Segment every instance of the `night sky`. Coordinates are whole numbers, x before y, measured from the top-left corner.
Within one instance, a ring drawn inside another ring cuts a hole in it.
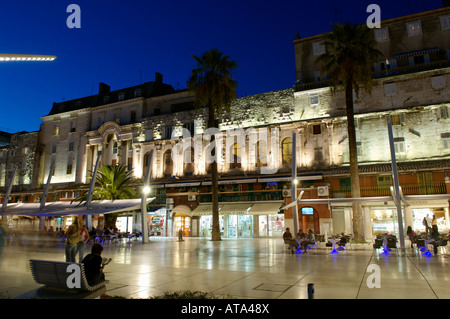
[[[3,1],[0,5],[0,53],[45,54],[57,56],[57,60],[50,62],[0,62],[0,129],[12,132],[40,130],[41,118],[49,113],[53,103],[97,94],[99,81],[111,86],[112,91],[154,80],[155,71],[163,74],[163,81],[177,89],[186,89],[186,81],[195,64],[191,55],[198,55],[212,48],[217,48],[240,65],[235,71],[235,78],[239,84],[238,97],[289,88],[295,83],[295,67],[293,41],[297,33],[303,38],[330,31],[330,23],[355,22],[365,23],[368,16],[366,9],[369,4],[376,3],[381,7],[382,20],[443,7],[441,0],[386,0],[260,1],[246,0],[212,1],[177,1],[134,0],[129,1],[99,0],[76,0],[30,1]],[[71,13],[66,12],[69,4],[77,4],[81,9],[81,28],[68,28],[66,22]]]

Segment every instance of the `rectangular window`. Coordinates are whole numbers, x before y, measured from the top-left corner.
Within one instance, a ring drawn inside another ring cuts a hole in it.
[[[131,171],[133,167],[132,166],[133,159],[134,158],[130,157],[128,159],[128,170]]]
[[[114,116],[114,122],[117,122],[115,123],[120,124],[120,113],[115,113]]]
[[[407,28],[407,33],[409,37],[420,35],[422,34],[421,22],[420,23],[420,20],[416,21],[410,22],[406,24]]]
[[[71,127],[70,132],[75,132],[76,130],[76,121],[71,121]]]
[[[54,136],[58,136],[59,134],[59,125],[55,125],[53,134]]]
[[[52,154],[55,154],[56,152],[56,145],[52,145]]]
[[[450,151],[450,132],[448,133],[443,133],[441,134],[442,146],[444,151]]]
[[[312,130],[313,130],[313,134],[316,135],[321,134],[321,125],[319,124],[315,125],[313,125]]]
[[[69,145],[69,151],[74,151],[74,142],[70,142]]]
[[[133,123],[136,121],[136,111],[131,111],[130,114],[130,122]]]
[[[432,86],[435,89],[444,88],[445,86],[445,80],[444,76],[440,75],[442,76],[435,76],[431,78]]]
[[[448,119],[449,117],[449,113],[448,108],[447,106],[443,106],[437,109],[438,114],[438,118],[441,119]]]
[[[396,93],[396,84],[394,83],[387,83],[385,84],[384,85],[384,90],[385,96],[389,96],[397,94]]]
[[[440,17],[441,23],[441,30],[450,30],[450,15],[445,15],[447,16],[442,16]]]
[[[399,137],[401,138],[394,138],[394,143],[395,153],[398,154],[404,154],[406,152],[405,141],[403,137]]]
[[[145,132],[145,140],[147,141],[151,141],[153,138],[153,133],[152,129],[147,129]]]
[[[326,50],[325,51],[325,46],[322,41],[318,42],[314,42],[313,45],[313,54],[314,56],[318,56],[324,54]]]
[[[164,138],[169,139],[172,137],[173,127],[169,126],[171,127],[165,127],[165,134]]]
[[[70,162],[67,166],[67,170],[66,173],[69,174],[67,175],[72,174],[72,165]]]
[[[319,98],[318,94],[312,94],[314,95],[310,95],[310,104],[311,106],[316,105],[320,104],[319,103]]]
[[[378,29],[376,29],[374,30],[375,36],[375,40],[378,42],[384,42],[389,40],[388,28],[386,27]]]
[[[390,188],[391,185],[392,187],[392,177],[388,175],[389,176],[378,176],[377,179],[377,184],[378,188]]]

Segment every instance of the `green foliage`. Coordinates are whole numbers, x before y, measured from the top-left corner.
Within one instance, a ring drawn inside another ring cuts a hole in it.
[[[337,24],[332,26],[332,32],[324,36],[325,53],[318,57],[315,63],[321,65],[322,74],[326,74],[329,81],[334,89],[339,85],[345,86],[350,85],[354,88],[357,97],[360,84],[369,92],[371,91],[374,64],[382,54],[376,47],[376,42],[373,34],[373,30],[364,25],[354,24],[355,25],[345,24],[341,25]]]
[[[136,191],[130,186],[133,181],[132,172],[127,170],[126,166],[122,165],[107,165],[103,166],[98,170],[96,180],[96,186],[94,189],[92,196],[92,200],[106,200],[125,199],[136,198]],[[115,225],[118,214],[105,214],[105,226]],[[87,200],[88,191],[73,200],[81,203]]]
[[[187,82],[187,87],[190,92],[195,95],[195,104],[198,106],[206,106],[210,104],[219,116],[223,109],[228,110],[232,102],[237,97],[236,88],[238,83],[232,79],[232,69],[237,68],[237,62],[229,60],[229,56],[223,56],[223,53],[214,48],[209,51],[202,53],[200,57],[192,56],[197,61],[197,68],[194,69]]]

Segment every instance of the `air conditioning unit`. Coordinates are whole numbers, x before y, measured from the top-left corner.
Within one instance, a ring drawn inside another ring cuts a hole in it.
[[[195,194],[192,194],[188,195],[188,201],[196,201],[196,195]]]
[[[318,195],[319,196],[328,196],[329,194],[329,190],[328,186],[319,186],[317,187]]]
[[[284,189],[282,194],[284,198],[285,197],[291,197],[291,190],[285,189]]]

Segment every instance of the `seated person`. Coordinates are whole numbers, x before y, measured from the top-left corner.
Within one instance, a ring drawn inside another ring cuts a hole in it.
[[[343,250],[344,249],[343,246],[345,246],[347,243],[347,238],[343,233],[341,237],[340,236],[340,241],[338,242],[339,248]]]
[[[315,244],[315,237],[312,230],[310,228],[306,237],[306,238],[301,244],[301,248],[305,254],[306,252],[307,245],[311,244],[311,245]]]
[[[436,228],[432,228],[430,234],[431,239],[434,241],[429,244],[432,244],[434,248],[434,254],[436,255],[438,252],[438,246],[440,245],[441,241],[440,235]]]
[[[82,261],[84,265],[86,277],[88,282],[91,286],[98,284],[105,280],[105,276],[103,272],[103,259],[101,256],[103,249],[102,245],[97,243],[92,246],[91,253],[84,257]]]
[[[293,237],[290,231],[290,228],[286,228],[286,230],[283,235],[283,239],[285,244],[289,245],[290,241],[291,239],[292,241],[292,237]]]
[[[410,225],[409,227],[408,225],[407,231],[406,233],[410,240],[411,248],[413,248],[413,244],[415,241],[416,234]]]

